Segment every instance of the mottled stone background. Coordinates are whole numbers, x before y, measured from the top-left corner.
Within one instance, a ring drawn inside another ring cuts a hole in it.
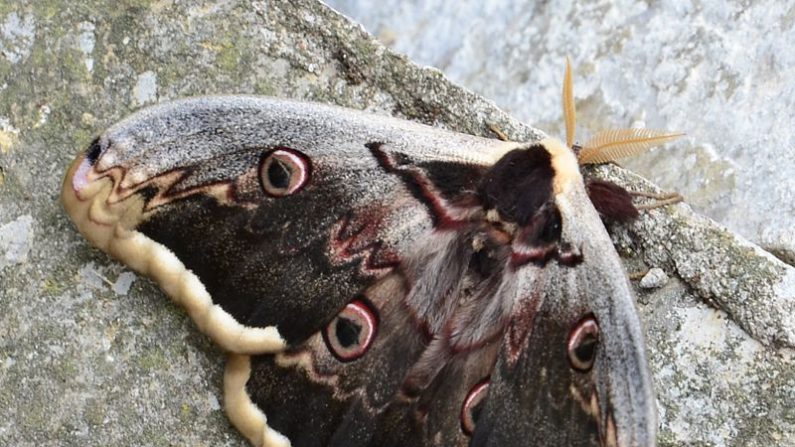
[[[67,162],[105,127],[145,105],[185,96],[212,93],[250,93],[309,99],[391,114],[468,133],[488,135],[487,123],[495,123],[516,139],[534,139],[538,134],[475,94],[454,85],[434,70],[420,68],[371,39],[360,27],[315,2],[200,1],[0,0],[0,445],[41,446],[80,445],[244,445],[220,408],[223,356],[150,281],[137,276],[84,242],[65,216],[57,199]],[[473,41],[474,31],[452,19],[448,26],[424,28],[426,33],[453,39],[447,69],[469,51],[503,55],[505,62],[482,62],[478,76],[489,78],[488,98],[513,98],[528,109],[500,101],[524,120],[556,134],[559,130],[558,94],[563,53],[571,53],[577,65],[578,102],[584,128],[625,124],[644,118],[649,126],[685,129],[691,137],[651,157],[669,167],[668,150],[687,162],[688,182],[670,184],[686,192],[705,190],[694,202],[707,213],[726,190],[741,202],[757,188],[742,177],[740,163],[722,158],[727,133],[750,126],[789,132],[791,108],[777,104],[791,100],[792,75],[775,71],[793,59],[784,42],[792,42],[792,10],[778,21],[757,20],[761,30],[719,54],[708,46],[696,57],[670,42],[701,48],[733,33],[708,33],[709,17],[723,18],[723,26],[746,24],[758,6],[737,6],[720,16],[712,3],[681,9],[682,2],[663,2],[664,9],[630,1],[621,8],[594,2],[592,8],[551,2],[507,10],[494,1],[477,3],[492,12],[479,13],[467,3],[455,2],[484,21],[495,15],[518,21],[492,26],[487,35]],[[629,271],[657,268],[637,294],[660,405],[660,445],[795,446],[795,269],[683,205],[647,213],[631,226],[610,228]],[[760,140],[739,139],[727,150],[734,155],[749,150],[791,171],[778,152],[762,152]],[[654,189],[650,183],[614,167],[603,166],[597,171],[635,189]],[[758,117],[753,78],[773,88],[768,115]],[[421,41],[391,22],[378,32],[396,42]],[[764,218],[783,233],[792,230],[792,200],[782,218]],[[718,62],[758,76],[721,79]],[[776,132],[759,132],[756,136],[793,151]],[[673,19],[703,21],[691,34]],[[670,174],[657,168],[649,175],[666,182]],[[696,70],[696,80],[713,79],[708,89],[686,75]],[[421,19],[430,24],[445,17],[436,12]],[[769,194],[789,194],[785,181]],[[722,113],[734,120],[717,126]],[[499,45],[498,35],[518,46]],[[725,183],[710,180],[728,171]],[[768,19],[779,13],[768,4]],[[763,176],[778,182],[777,171]],[[526,38],[534,23],[536,39]],[[749,102],[733,102],[741,93]]]

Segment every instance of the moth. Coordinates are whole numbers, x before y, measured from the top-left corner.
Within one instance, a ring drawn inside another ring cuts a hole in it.
[[[91,243],[154,281],[191,316],[199,328],[230,353],[224,381],[224,405],[233,424],[256,446],[654,446],[656,431],[655,401],[631,286],[601,219],[628,220],[639,215],[628,192],[616,185],[583,176],[581,164],[610,161],[673,138],[675,134],[635,129],[597,134],[590,144],[574,145],[574,100],[568,63],[563,94],[567,129],[566,144],[551,138],[521,143],[466,135],[392,118],[332,106],[253,96],[222,96],[187,99],[147,108],[112,126],[74,160],[63,182],[62,202],[78,229]]]

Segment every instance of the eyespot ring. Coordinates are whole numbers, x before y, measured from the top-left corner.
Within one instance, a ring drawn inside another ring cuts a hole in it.
[[[284,197],[298,192],[310,181],[311,173],[311,163],[309,157],[299,151],[285,147],[278,147],[273,150],[264,154],[261,159],[259,169],[259,177],[261,186],[267,195],[274,197]]]
[[[490,378],[485,378],[473,386],[468,393],[462,405],[460,414],[461,428],[464,434],[471,437],[474,432],[479,414],[482,408],[482,403],[487,395],[487,391],[490,384]]]
[[[580,372],[588,372],[593,367],[596,357],[599,340],[599,326],[595,317],[591,313],[574,325],[567,342],[567,353],[570,364],[572,368]]]
[[[376,337],[379,323],[377,314],[371,304],[362,299],[358,298],[349,303],[326,327],[322,332],[324,340],[330,352],[339,360],[343,362],[350,362],[363,356],[369,349]]]

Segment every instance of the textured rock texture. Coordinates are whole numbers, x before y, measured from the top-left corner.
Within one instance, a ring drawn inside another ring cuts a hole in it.
[[[448,82],[438,71],[419,68],[373,41],[362,29],[317,2],[184,1],[0,0],[0,377],[0,445],[37,446],[84,445],[245,445],[227,421],[220,404],[223,355],[146,279],[138,278],[81,239],[57,202],[63,172],[75,153],[106,127],[141,106],[178,97],[210,93],[251,93],[310,99],[377,111],[469,133],[488,135],[487,123],[496,123],[515,139],[535,139],[539,133],[502,113],[489,102]],[[639,290],[639,306],[647,331],[648,347],[659,398],[662,445],[795,445],[795,320],[795,271],[752,244],[691,211],[687,204],[646,213],[635,225],[611,228],[630,272],[660,267],[670,278],[661,288]],[[598,167],[600,173],[638,189],[654,189],[648,182],[618,168]],[[558,89],[559,58],[555,57],[555,75],[541,84]],[[581,108],[597,110],[606,99],[597,94]],[[550,112],[540,122],[555,120],[558,100],[549,103]],[[594,79],[602,75],[585,67],[578,74]],[[626,77],[613,77],[609,80],[619,89]],[[594,87],[584,87],[581,98],[588,98]],[[536,89],[521,93],[534,98]]]
[[[366,28],[417,62],[440,68],[453,80],[489,98],[524,121],[548,131],[560,132],[559,80],[565,56],[570,54],[576,67],[576,94],[583,131],[645,123],[649,128],[667,128],[687,132],[688,138],[668,149],[625,163],[667,188],[680,190],[697,210],[722,223],[795,265],[795,126],[795,51],[791,48],[795,37],[794,3],[780,0],[745,1],[739,0],[613,0],[528,2],[521,0],[490,0],[479,2],[453,2],[442,0],[329,0],[330,4],[364,24]]]

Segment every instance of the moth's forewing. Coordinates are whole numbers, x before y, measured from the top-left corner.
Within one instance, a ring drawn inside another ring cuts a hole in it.
[[[458,134],[390,118],[335,107],[259,97],[232,96],[189,99],[148,108],[111,127],[72,163],[64,181],[61,200],[80,231],[89,241],[139,272],[154,278],[175,301],[184,305],[199,327],[229,351],[249,353],[278,351],[312,335],[360,290],[394,267],[409,244],[434,224],[429,213],[412,195],[398,175],[384,175],[381,161],[366,144],[388,140],[399,151],[411,152],[415,160],[475,167],[489,164],[511,144]],[[284,152],[283,162],[289,163],[291,154],[296,154],[293,168],[302,170],[306,183],[296,193],[278,197],[262,181],[279,181],[279,172],[269,168],[275,150]]]

